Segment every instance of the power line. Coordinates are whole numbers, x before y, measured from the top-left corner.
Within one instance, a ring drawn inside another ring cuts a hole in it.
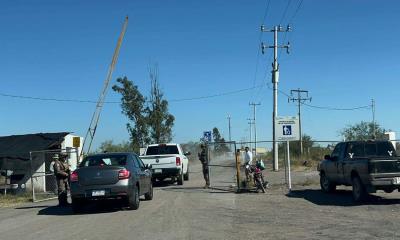
[[[313,108],[328,110],[341,111],[350,111],[364,109],[368,109],[372,107],[369,105],[356,107],[350,108],[339,108],[333,107],[321,106],[317,106],[304,103],[302,103],[302,105],[307,106]]]
[[[238,90],[227,92],[216,94],[206,96],[202,96],[198,97],[188,98],[175,99],[167,100],[170,102],[179,102],[186,101],[197,100],[211,98],[223,96],[230,95],[247,91],[252,90],[257,88],[262,87],[262,85],[259,85],[252,87]]]
[[[285,17],[291,2],[291,0],[288,0],[288,2],[282,16],[280,21],[279,24],[280,25],[281,25]]]
[[[64,102],[85,103],[97,103],[97,101],[90,100],[74,99],[65,99],[55,98],[35,97],[31,96],[15,95],[10,94],[0,93],[0,96],[7,97],[22,99],[36,100],[41,101],[45,101]],[[196,100],[211,98],[219,97],[222,96],[231,95],[251,90],[262,87],[264,85],[258,85],[253,87],[242,89],[226,92],[219,93],[211,95],[202,96],[189,98],[173,99],[167,101],[171,102],[178,102]],[[122,102],[118,101],[105,101],[102,103],[111,104],[118,104]]]
[[[294,18],[296,17],[302,6],[303,0],[300,0],[298,5],[297,6],[297,7],[291,18],[289,19],[288,24],[288,25],[292,25],[293,23]],[[291,38],[291,32],[287,33],[285,31],[284,38],[283,42],[285,42],[288,34],[289,38],[288,36],[288,42],[290,42]],[[280,53],[282,50],[281,48]]]
[[[350,111],[354,110],[367,109],[371,108],[371,105],[362,106],[349,108],[343,108],[324,106],[319,106],[303,103],[301,103],[302,105],[313,108],[326,110],[339,111]],[[293,97],[291,96],[285,92],[281,90],[278,90],[278,92],[284,95],[289,98]],[[269,84],[268,82],[267,87],[272,90],[272,87],[270,86],[270,82]]]
[[[256,66],[255,71],[253,83],[253,87],[254,86],[256,85],[256,81],[258,72],[259,61],[260,55],[260,51],[258,47],[261,43],[262,33],[261,31],[259,34],[259,37],[258,42],[257,49]],[[268,13],[268,12],[270,5],[271,0],[267,0],[266,5],[266,6],[264,14],[261,25],[263,25],[267,17]]]
[[[0,96],[7,97],[22,99],[38,100],[43,101],[48,101],[63,102],[67,102],[86,103],[97,103],[97,101],[89,100],[70,99],[49,98],[39,97],[28,96],[18,95],[14,95],[10,94],[0,93]],[[119,102],[103,102],[106,103],[121,103]]]
[[[294,13],[288,22],[288,24],[291,24],[296,16],[297,16],[297,14],[302,6],[303,0],[300,0],[298,5]]]

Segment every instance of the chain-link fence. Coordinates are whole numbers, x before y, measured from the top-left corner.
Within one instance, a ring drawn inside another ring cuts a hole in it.
[[[53,168],[54,164],[54,158],[55,154],[65,154],[67,163],[71,166],[70,170],[74,170],[77,166],[79,157],[77,148],[68,148],[66,149],[49,150],[41,151],[36,151],[30,152],[30,159],[31,175],[30,181],[27,182],[28,187],[32,192],[32,198],[34,202],[52,199],[57,197],[57,184],[56,179]]]
[[[236,142],[229,142],[217,143],[213,142],[207,144],[209,164],[209,170],[210,186],[215,189],[230,191],[236,191],[238,184],[238,176],[236,156],[235,154],[236,150]]]

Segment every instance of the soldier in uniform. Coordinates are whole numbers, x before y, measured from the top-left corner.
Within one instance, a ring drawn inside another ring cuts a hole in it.
[[[202,165],[202,169],[204,178],[206,182],[204,188],[209,188],[210,184],[209,178],[209,174],[208,163],[209,163],[208,158],[207,149],[205,145],[206,144],[201,144],[201,151],[202,152],[198,153],[199,160],[201,161]]]
[[[66,155],[53,154],[55,155],[53,156],[54,162],[54,173],[56,177],[57,186],[58,194],[59,206],[68,206],[67,195],[69,188],[69,184],[68,180],[69,176],[69,172],[70,172],[68,163],[66,161]]]

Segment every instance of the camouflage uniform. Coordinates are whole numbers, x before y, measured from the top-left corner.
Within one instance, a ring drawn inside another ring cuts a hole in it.
[[[70,172],[68,163],[65,162],[65,156],[61,156],[61,160],[60,158],[59,160],[57,156],[55,156],[54,167],[54,173],[56,177],[57,186],[58,194],[59,205],[62,206],[68,205],[67,196],[69,189],[69,184],[68,180],[69,176],[69,172]]]
[[[208,188],[210,185],[209,177],[209,173],[208,162],[209,164],[207,150],[206,146],[202,144],[201,146],[201,150],[202,149],[200,153],[198,153],[199,160],[201,161],[202,165],[202,169],[204,178],[206,182],[205,188]]]

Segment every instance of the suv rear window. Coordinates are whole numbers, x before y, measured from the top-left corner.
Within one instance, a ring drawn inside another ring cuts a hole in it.
[[[170,154],[179,154],[179,153],[178,149],[176,145],[161,145],[157,146],[150,146],[147,148],[146,155],[153,155]]]
[[[125,166],[127,161],[127,156],[125,155],[96,155],[92,156],[89,156],[84,159],[80,165],[80,167],[99,166]]]

